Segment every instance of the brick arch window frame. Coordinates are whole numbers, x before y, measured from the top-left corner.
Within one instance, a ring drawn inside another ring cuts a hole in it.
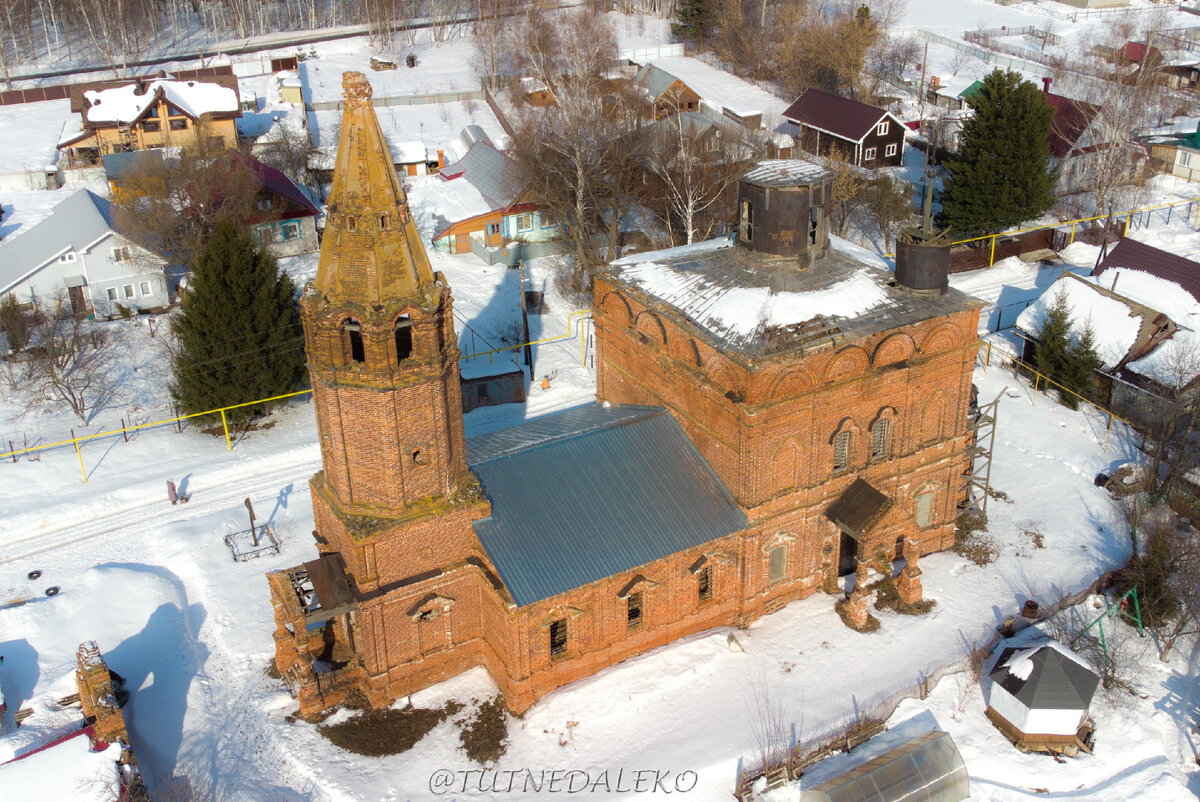
[[[910,495],[913,500],[913,519],[918,529],[923,530],[935,526],[934,515],[938,492],[942,487],[935,479],[931,478],[921,483]],[[924,503],[925,509],[921,510]],[[923,502],[923,498],[928,500]]]
[[[869,429],[870,435],[870,458],[871,462],[886,460],[892,456],[894,449],[898,413],[895,407],[887,405],[879,409],[871,422]]]
[[[771,586],[788,580],[789,567],[792,563],[791,547],[798,540],[795,536],[781,530],[765,540],[761,548],[766,560],[766,585]]]
[[[829,437],[829,444],[832,448],[831,463],[832,474],[840,474],[850,470],[855,465],[854,452],[854,435],[862,433],[860,429],[850,416],[841,419]]]
[[[631,630],[639,628],[645,621],[647,617],[647,601],[651,591],[658,587],[659,583],[649,579],[641,574],[637,574],[627,582],[617,594],[617,598],[623,604],[626,623],[626,628]]]
[[[363,340],[361,323],[355,318],[347,315],[340,323],[343,344],[344,360],[347,365],[360,364],[365,363],[365,345]]]
[[[550,661],[569,658],[571,650],[571,633],[573,628],[570,623],[581,615],[584,610],[563,604],[556,606],[547,612],[540,621],[540,625],[545,637]]]
[[[412,315],[406,311],[397,316],[393,322],[395,354],[397,366],[413,355],[413,343],[412,330],[414,323]]]

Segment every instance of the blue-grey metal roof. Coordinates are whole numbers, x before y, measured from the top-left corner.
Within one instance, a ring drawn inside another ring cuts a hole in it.
[[[517,605],[524,606],[744,529],[748,521],[729,492],[666,410],[659,408],[599,405],[577,408],[468,440],[468,459],[493,507],[491,517],[474,523],[476,533]]]
[[[86,189],[81,189],[54,206],[49,216],[26,230],[0,244],[0,294],[6,293],[32,271],[53,259],[69,248],[80,252],[94,243],[110,231],[119,231],[115,222],[111,203]]]
[[[646,89],[651,99],[657,100],[661,96],[674,84],[677,78],[654,64],[646,64],[633,79],[632,85]]]
[[[157,149],[144,150],[106,154],[101,158],[107,179],[111,181],[123,179],[141,170],[160,166],[163,162],[162,151]]]

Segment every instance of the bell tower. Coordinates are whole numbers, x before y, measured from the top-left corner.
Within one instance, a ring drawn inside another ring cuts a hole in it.
[[[451,293],[442,275],[433,273],[371,103],[372,88],[360,72],[343,73],[344,109],[318,274],[300,302],[324,470],[313,478],[314,502],[345,524],[348,518],[395,519],[447,496],[468,476]]]

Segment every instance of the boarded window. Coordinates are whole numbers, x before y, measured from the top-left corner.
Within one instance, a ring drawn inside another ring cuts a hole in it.
[[[877,421],[872,428],[872,459],[882,459],[887,457],[890,452],[890,420],[883,419]]]
[[[697,573],[697,589],[699,601],[706,601],[712,597],[712,571],[711,566],[705,566]]]
[[[627,624],[629,628],[633,628],[641,624],[643,619],[643,596],[641,592],[630,593],[627,599]]]
[[[919,527],[924,527],[929,526],[932,520],[932,512],[933,492],[925,492],[918,496],[917,503],[916,522]]]
[[[787,565],[787,549],[786,545],[780,545],[773,548],[769,553],[769,582],[773,583],[784,579],[786,575]]]
[[[751,242],[753,238],[753,205],[747,200],[743,200],[741,206],[741,222],[740,220],[741,235],[747,242]]]
[[[837,434],[834,441],[834,451],[833,470],[838,471],[845,470],[849,465],[849,458],[851,437],[851,433],[846,430]]]
[[[550,624],[549,631],[549,637],[550,655],[555,656],[560,655],[565,653],[567,646],[567,623],[566,619],[558,619]]]

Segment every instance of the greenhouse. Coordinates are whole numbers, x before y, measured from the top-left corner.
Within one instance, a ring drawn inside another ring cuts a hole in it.
[[[911,740],[813,789],[803,791],[800,802],[957,802],[969,796],[969,776],[957,748],[947,732],[932,731]]]

